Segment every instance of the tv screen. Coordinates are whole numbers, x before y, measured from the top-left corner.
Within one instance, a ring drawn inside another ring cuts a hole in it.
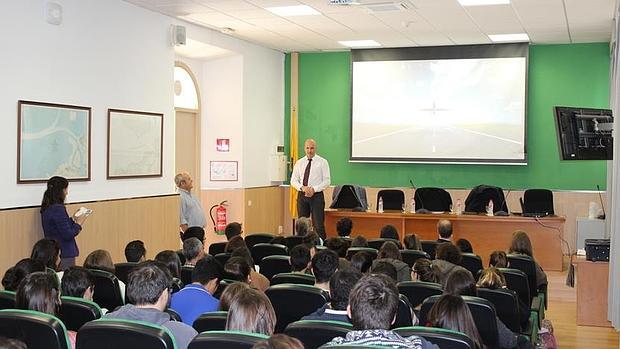
[[[391,49],[352,50],[351,161],[374,162],[498,163],[507,164],[526,164],[526,97],[528,44],[504,44]]]
[[[608,109],[599,109],[557,106],[554,108],[555,114],[556,124],[561,160],[612,160],[613,156],[613,140],[612,136],[613,122],[612,111]]]

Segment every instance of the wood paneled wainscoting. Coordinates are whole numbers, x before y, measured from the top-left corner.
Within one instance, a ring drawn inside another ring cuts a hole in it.
[[[92,209],[93,213],[84,224],[82,232],[78,235],[77,240],[81,255],[77,258],[77,264],[81,265],[86,256],[95,249],[104,249],[110,252],[115,262],[125,262],[124,249],[127,242],[138,239],[144,241],[147,251],[147,258],[152,258],[160,251],[168,249],[175,250],[180,247],[178,231],[179,213],[179,194],[173,194],[164,196],[120,199],[68,204],[67,209],[70,214],[76,211],[81,205]],[[32,246],[35,242],[43,237],[40,218],[39,207],[7,209],[0,211],[0,271],[3,275],[5,271],[19,260],[30,256]]]

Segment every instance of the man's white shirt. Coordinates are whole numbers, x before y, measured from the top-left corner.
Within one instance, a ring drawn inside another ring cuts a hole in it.
[[[308,186],[312,187],[315,192],[321,192],[330,185],[330,172],[329,165],[326,159],[323,158],[318,155],[313,155],[308,182]],[[306,155],[295,163],[291,179],[291,185],[299,191],[301,191],[302,183],[306,167],[309,161]]]

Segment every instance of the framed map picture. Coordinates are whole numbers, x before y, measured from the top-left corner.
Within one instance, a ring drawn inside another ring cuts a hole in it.
[[[139,177],[162,177],[163,152],[163,114],[115,109],[108,109],[108,152],[107,179],[113,179]]]
[[[90,181],[90,142],[91,108],[87,107],[18,100],[18,109],[17,183],[46,182],[51,176],[62,176],[71,181]]]
[[[210,161],[210,181],[238,181],[238,161]]]

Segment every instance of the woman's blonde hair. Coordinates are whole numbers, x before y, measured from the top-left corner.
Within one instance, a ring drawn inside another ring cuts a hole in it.
[[[248,288],[240,292],[230,303],[225,330],[229,331],[232,330],[240,331],[263,334],[270,336],[274,333],[276,322],[276,316],[272,304],[265,294],[255,289]]]
[[[103,250],[99,249],[92,252],[87,256],[84,262],[84,267],[88,269],[95,269],[107,271],[113,273],[115,272],[115,268],[110,254],[107,250]]]
[[[489,267],[482,271],[477,284],[477,287],[483,288],[494,289],[502,288],[506,286],[506,281],[504,276],[501,271],[494,267]]]

